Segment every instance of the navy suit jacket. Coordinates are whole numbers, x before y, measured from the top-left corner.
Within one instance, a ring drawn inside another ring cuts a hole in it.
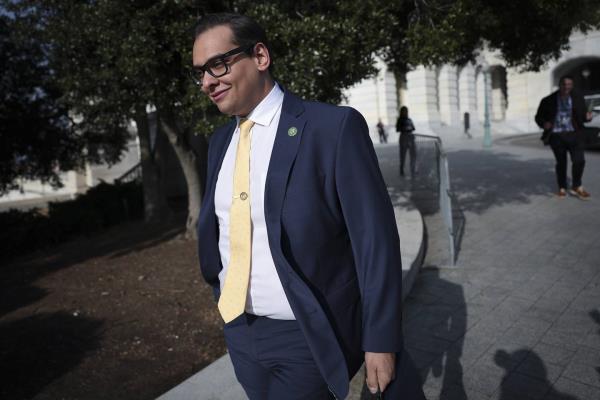
[[[364,118],[355,109],[302,100],[285,91],[281,114],[267,175],[264,200],[265,215],[270,248],[278,274],[291,307],[311,349],[316,362],[331,391],[339,398],[346,398],[349,381],[364,361],[364,351],[401,353],[403,345],[401,315],[402,273],[398,234],[392,205],[377,160]],[[219,229],[214,206],[216,179],[236,125],[234,120],[213,133],[209,146],[207,184],[198,226],[200,266],[204,277],[219,296],[218,275],[222,268],[218,246]],[[289,134],[289,128],[296,128],[296,135]]]

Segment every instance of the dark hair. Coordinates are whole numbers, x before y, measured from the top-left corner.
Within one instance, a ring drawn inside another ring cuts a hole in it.
[[[408,116],[408,108],[406,106],[402,106],[400,109],[400,117],[403,118],[407,118]]]
[[[270,72],[272,69],[272,55],[265,30],[253,19],[247,16],[234,13],[215,13],[211,14],[207,14],[198,20],[194,28],[194,41],[203,33],[218,26],[226,25],[232,30],[233,36],[233,44],[240,46],[249,46],[259,42],[264,44],[269,52],[271,59]]]
[[[559,85],[561,85],[564,81],[564,80],[568,79],[572,81],[574,81],[574,80],[573,76],[566,74],[568,75],[562,75],[559,79]]]

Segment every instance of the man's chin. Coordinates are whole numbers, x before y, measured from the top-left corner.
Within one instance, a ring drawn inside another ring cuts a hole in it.
[[[232,116],[234,115],[233,112],[232,108],[230,107],[226,104],[223,103],[225,102],[216,103],[216,105],[217,107],[221,113],[227,115]]]

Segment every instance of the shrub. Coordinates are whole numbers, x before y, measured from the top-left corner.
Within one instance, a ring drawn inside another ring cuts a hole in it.
[[[136,219],[143,217],[143,193],[141,185],[135,182],[112,184],[102,183],[92,188],[82,195],[73,200],[49,203],[46,216],[37,209],[27,211],[11,210],[0,214],[0,261],[6,261],[18,255],[33,251],[60,243],[79,235],[89,235],[125,221]]]

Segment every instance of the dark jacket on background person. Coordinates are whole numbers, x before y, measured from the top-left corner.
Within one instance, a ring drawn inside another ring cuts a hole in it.
[[[404,135],[413,133],[415,129],[414,125],[411,119],[407,117],[406,118],[400,117],[398,117],[396,125],[396,131],[401,133],[401,135],[404,134]]]
[[[546,122],[550,122],[554,125],[558,107],[558,101],[559,91],[557,90],[548,96],[543,98],[540,103],[535,117],[535,121],[540,128],[544,129],[543,125]],[[576,132],[577,138],[580,142],[584,142],[583,130],[586,119],[586,108],[585,101],[582,95],[574,90],[569,94],[572,100],[572,123]],[[541,138],[545,145],[549,144],[550,133],[552,133],[552,128],[548,129],[545,129]]]

